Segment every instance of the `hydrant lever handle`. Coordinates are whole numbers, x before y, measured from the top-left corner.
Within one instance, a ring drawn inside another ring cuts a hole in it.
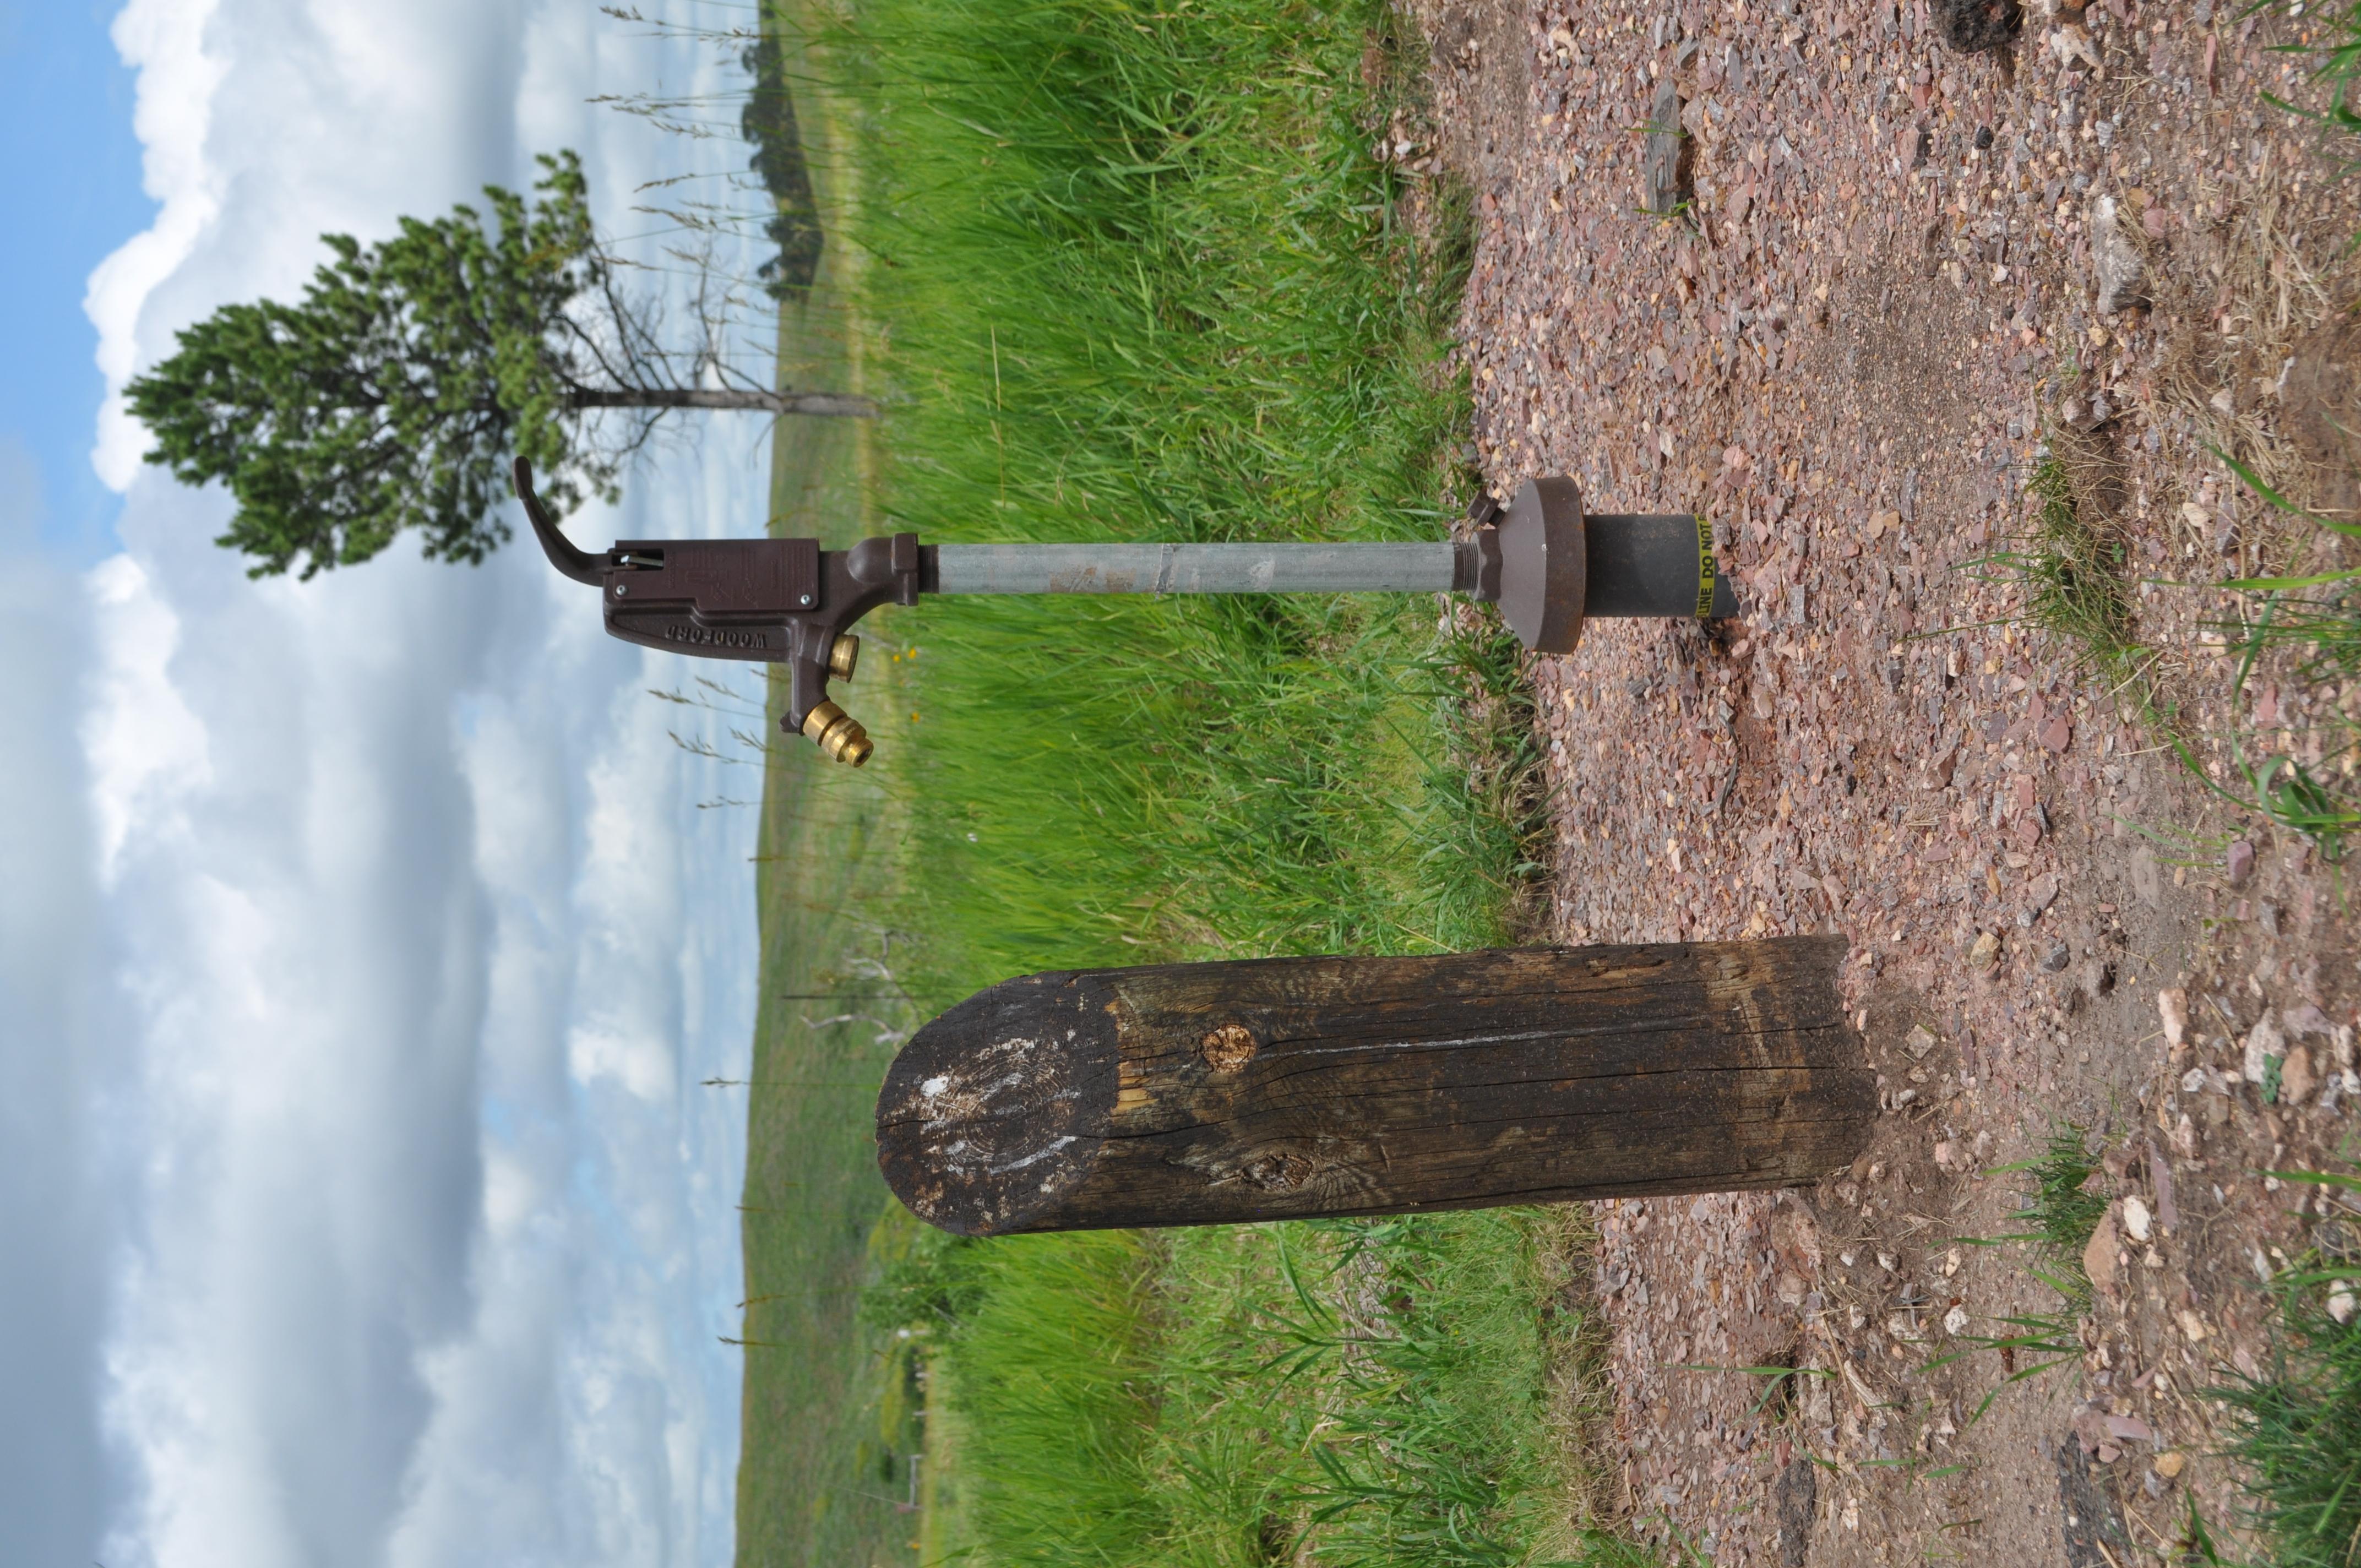
[[[512,463],[512,484],[536,536],[552,565],[566,578],[590,586],[600,586],[604,561],[573,545],[548,515],[534,491],[531,466],[527,459],[519,455]]]

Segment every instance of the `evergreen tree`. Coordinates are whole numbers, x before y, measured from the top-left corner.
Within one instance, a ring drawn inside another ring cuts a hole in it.
[[[579,159],[571,151],[542,159],[537,201],[487,186],[489,218],[466,204],[433,222],[403,217],[398,236],[366,247],[347,235],[324,236],[335,259],[318,268],[300,302],[229,304],[179,334],[175,353],[127,386],[128,406],[158,442],[148,456],[190,484],[225,480],[239,508],[219,543],[251,556],[250,576],[282,574],[301,562],[301,576],[371,558],[405,528],[423,531],[428,557],[477,563],[511,534],[498,515],[511,455],[527,456],[548,478],[541,495],[562,513],[588,492],[612,497],[618,470],[667,413],[679,409],[741,409],[780,414],[869,415],[874,405],[847,394],[773,391],[737,373],[722,353],[730,324],[704,280],[695,343],[668,347],[658,306],[632,297],[593,232]]]

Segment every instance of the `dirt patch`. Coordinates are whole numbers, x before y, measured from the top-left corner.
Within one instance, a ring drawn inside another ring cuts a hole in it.
[[[2318,475],[2317,506],[2348,521],[2361,515],[2361,321],[2346,315],[2317,330],[2295,347],[2285,389],[2289,431],[2299,455]]]
[[[1426,6],[1440,146],[1477,190],[1480,233],[1464,331],[1484,468],[1499,494],[1533,474],[1573,474],[1595,510],[1706,512],[1744,612],[1714,638],[1656,623],[1594,623],[1576,653],[1536,664],[1558,835],[1551,936],[1565,942],[1722,938],[1839,930],[1888,1113],[1861,1162],[1810,1191],[1601,1205],[1598,1247],[1624,1511],[1635,1528],[1734,1564],[1882,1564],[1920,1554],[2121,1567],[2169,1546],[2191,1494],[2218,1525],[2234,1512],[2209,1389],[2267,1354],[2259,1275],[2298,1253],[2323,1215],[2260,1171],[2333,1162],[2351,1128],[2337,1030],[2355,1023],[2354,952],[2332,880],[2307,850],[2213,802],[2062,646],[2023,627],[1996,556],[2031,528],[2029,477],[2054,439],[2078,499],[2124,550],[2143,634],[2169,646],[2191,711],[2230,704],[2229,671],[2198,635],[2220,600],[2169,598],[2175,574],[2224,577],[2268,558],[2257,506],[2228,492],[2205,446],[2231,440],[2277,464],[2327,448],[2305,410],[2352,393],[2348,338],[2308,336],[2335,304],[2324,258],[2359,219],[2289,120],[2267,116],[2258,93],[2285,84],[2270,28],[2224,7],[2091,10],[2088,45],[2033,15],[2018,45],[1963,55],[1940,43],[1940,24],[1992,7],[1772,3],[1761,7]],[[2035,1357],[1976,1345],[2060,1308],[2023,1243],[2024,1160],[2070,1121],[2107,1157],[2093,1183],[2112,1205],[2090,1259],[2105,1277],[2047,1370],[2009,1384]],[[1669,217],[1647,214],[1647,122],[1669,82],[1679,100],[1693,198]],[[2095,310],[2094,207],[2107,196],[2152,308],[2109,318]],[[2257,1027],[2282,1046],[2275,1086],[2245,1076]],[[2157,998],[2184,989],[2195,1017],[2169,1049]],[[2285,1018],[2317,1024],[2299,1069]]]

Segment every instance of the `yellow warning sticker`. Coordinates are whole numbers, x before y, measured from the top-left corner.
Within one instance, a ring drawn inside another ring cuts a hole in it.
[[[1703,514],[1697,514],[1695,518],[1697,532],[1698,577],[1696,616],[1698,620],[1710,619],[1716,581],[1716,572],[1710,523]]]

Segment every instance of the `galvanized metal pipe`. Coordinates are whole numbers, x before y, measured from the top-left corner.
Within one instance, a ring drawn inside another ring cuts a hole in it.
[[[943,545],[937,548],[938,591],[946,594],[1211,594],[1280,592],[1444,592],[1474,585],[1459,564],[1460,546],[1441,542],[1382,543],[1082,544],[1024,544]]]

